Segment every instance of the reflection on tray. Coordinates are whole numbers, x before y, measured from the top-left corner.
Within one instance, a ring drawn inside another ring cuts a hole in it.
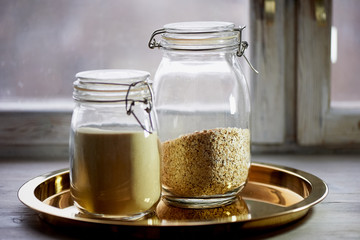
[[[215,220],[221,222],[225,218],[231,218],[231,220],[236,221],[250,219],[251,215],[249,214],[249,210],[245,201],[239,196],[234,203],[220,207],[216,208],[200,209],[191,209],[174,207],[169,205],[162,201],[157,205],[156,213],[159,219],[164,220],[175,220],[198,221]]]
[[[244,189],[240,194],[247,200],[255,200],[259,202],[270,203],[268,204],[284,207],[288,207],[300,202],[300,201],[304,200],[304,197],[291,190],[284,188],[282,188],[272,185],[260,183],[249,182]]]

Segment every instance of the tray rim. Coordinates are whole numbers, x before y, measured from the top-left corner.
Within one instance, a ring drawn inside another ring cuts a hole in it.
[[[40,216],[46,220],[53,220],[52,218],[73,222],[94,224],[139,227],[175,227],[198,226],[205,226],[227,224],[241,224],[243,228],[266,227],[268,226],[268,220],[279,218],[290,215],[290,218],[278,224],[272,221],[272,226],[282,225],[300,218],[304,216],[310,209],[312,207],[325,199],[329,191],[327,184],[320,178],[310,173],[290,167],[270,163],[256,162],[252,162],[251,166],[267,168],[287,173],[295,176],[309,183],[312,189],[309,195],[301,201],[288,207],[284,207],[284,211],[265,216],[243,220],[229,221],[220,221],[222,222],[210,221],[166,221],[159,224],[151,224],[140,221],[123,221],[107,219],[72,217],[64,214],[64,210],[48,205],[37,198],[34,193],[35,189],[41,184],[49,179],[69,172],[69,168],[64,168],[45,173],[32,178],[23,184],[18,191],[18,198],[24,205],[37,212]]]

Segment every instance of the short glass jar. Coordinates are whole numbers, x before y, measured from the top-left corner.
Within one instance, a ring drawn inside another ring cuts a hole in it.
[[[137,220],[154,211],[161,195],[159,141],[157,135],[157,121],[155,112],[152,106],[152,93],[149,83],[149,73],[135,70],[98,70],[81,72],[76,75],[73,96],[77,104],[72,115],[70,142],[70,191],[75,204],[83,214],[93,217],[113,218],[127,220]]]
[[[247,181],[250,165],[250,100],[249,91],[246,79],[237,59],[242,56],[247,44],[240,39],[243,28],[235,28],[234,23],[224,22],[179,22],[165,25],[163,29],[154,32],[149,42],[149,48],[160,47],[163,51],[163,57],[154,78],[155,105],[159,122],[159,135],[162,145],[161,179],[163,190],[164,200],[171,205],[188,208],[201,208],[216,207],[233,202]],[[158,42],[155,37],[160,34],[162,39]]]

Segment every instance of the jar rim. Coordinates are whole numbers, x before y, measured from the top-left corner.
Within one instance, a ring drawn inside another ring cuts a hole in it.
[[[179,22],[171,23],[164,25],[164,28],[166,32],[173,33],[212,33],[228,31],[233,31],[235,27],[235,24],[230,22],[216,21],[195,21],[191,22]]]

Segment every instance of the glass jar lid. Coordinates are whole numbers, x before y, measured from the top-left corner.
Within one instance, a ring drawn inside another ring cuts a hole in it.
[[[235,28],[235,24],[228,22],[203,21],[201,22],[182,22],[166,24],[163,29],[155,31],[149,43],[149,48],[157,47],[161,47],[165,49],[180,50],[214,50],[228,48],[236,49],[240,47],[241,30]],[[156,34],[161,34],[161,39],[158,44],[154,38]],[[155,46],[151,46],[152,43]]]
[[[78,101],[101,102],[109,102],[124,101],[128,98],[135,99],[147,99],[152,97],[149,80],[150,74],[144,71],[128,69],[106,69],[104,70],[95,70],[80,72],[76,74],[76,80],[74,84],[73,98]]]
[[[150,77],[149,73],[145,71],[129,69],[106,69],[102,70],[93,70],[80,72],[76,74],[76,78],[81,79],[84,81],[89,82],[98,82],[100,81],[116,83],[122,83],[138,81],[145,80]]]
[[[244,54],[244,53],[248,46],[247,42],[242,40],[242,30],[246,27],[235,27],[235,24],[230,22],[212,21],[197,21],[193,22],[180,22],[167,24],[161,29],[155,30],[151,36],[147,46],[152,49],[157,48],[162,48],[170,50],[193,51],[221,50],[226,49],[236,50],[236,54],[239,58],[243,56],[246,61],[254,72],[258,73]],[[157,35],[161,35],[161,40],[157,42],[156,37]]]
[[[230,22],[208,21],[201,21],[197,22],[184,22],[172,23],[164,25],[164,30],[169,33],[188,33],[186,32],[195,33],[211,33],[229,31],[233,31],[235,27],[235,24]]]

